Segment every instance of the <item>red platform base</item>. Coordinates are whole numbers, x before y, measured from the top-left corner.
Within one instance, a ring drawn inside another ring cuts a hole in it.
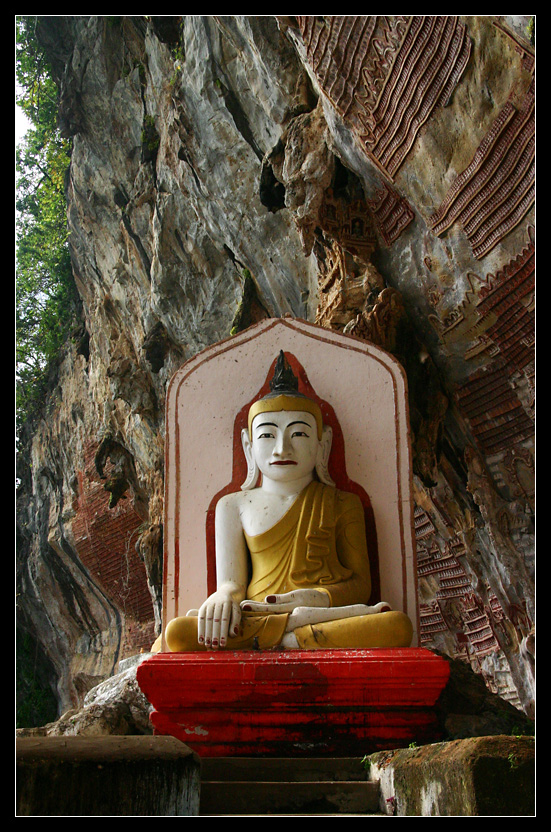
[[[153,708],[151,719],[156,733],[177,737],[202,756],[355,756],[385,749],[437,741],[440,737],[434,706],[448,679],[449,667],[445,660],[422,648],[390,650],[238,651],[195,653],[160,653],[142,662],[137,671],[138,684]]]

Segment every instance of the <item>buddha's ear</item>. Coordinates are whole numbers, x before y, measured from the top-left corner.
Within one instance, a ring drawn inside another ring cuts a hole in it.
[[[329,461],[332,444],[332,428],[324,425],[318,451],[318,455],[316,465],[316,472],[320,481],[327,485],[334,486],[335,484],[331,478],[328,471]]]
[[[255,487],[259,475],[259,471],[254,458],[251,440],[247,429],[243,429],[241,433],[241,437],[244,454],[247,462],[247,476],[245,481],[241,486],[241,490],[250,490]]]

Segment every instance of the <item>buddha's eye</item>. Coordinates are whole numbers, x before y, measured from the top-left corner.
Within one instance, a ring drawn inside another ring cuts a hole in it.
[[[271,433],[263,433],[259,435],[258,435],[257,439],[273,438],[275,436]]]

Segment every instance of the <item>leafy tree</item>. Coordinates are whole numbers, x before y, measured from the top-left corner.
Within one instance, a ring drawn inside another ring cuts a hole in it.
[[[16,74],[18,88],[17,101],[32,125],[16,151],[17,193],[16,198],[16,327],[17,407],[19,421],[25,421],[34,414],[42,398],[49,372],[57,359],[72,320],[76,295],[67,240],[65,180],[70,158],[70,142],[62,137],[57,127],[57,89],[45,55],[35,36],[36,16],[17,17]]]

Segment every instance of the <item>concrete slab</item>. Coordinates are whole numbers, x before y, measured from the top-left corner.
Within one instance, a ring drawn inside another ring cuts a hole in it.
[[[172,737],[142,736],[63,736],[59,737],[18,738],[16,742],[17,775],[17,816],[175,816],[198,815],[200,794],[200,763],[196,755],[183,743]]]
[[[397,816],[535,816],[535,756],[534,741],[532,737],[487,736],[433,744],[421,747],[377,752],[369,756],[369,779],[379,781],[381,808],[389,814]]]

